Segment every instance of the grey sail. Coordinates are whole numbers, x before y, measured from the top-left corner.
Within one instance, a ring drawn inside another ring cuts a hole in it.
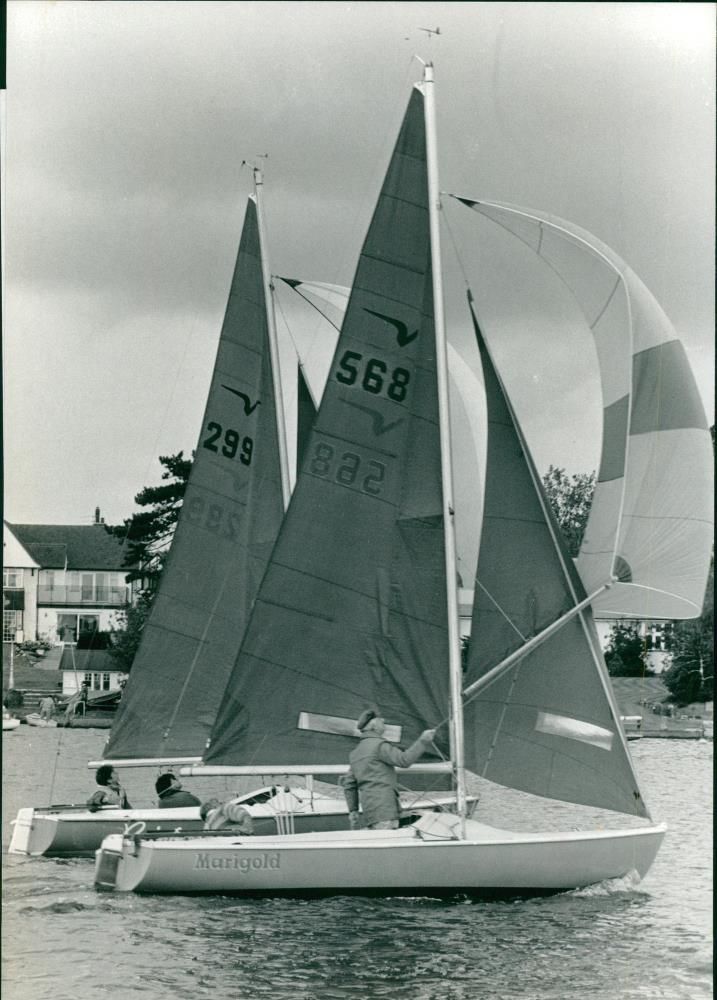
[[[202,756],[260,582],[283,515],[276,418],[258,234],[256,205],[249,200],[207,403],[187,489],[166,565],[105,753],[105,758],[154,758]]]
[[[402,742],[414,740],[423,728],[445,720],[448,691],[446,664],[447,628],[435,348],[434,342],[423,96],[414,91],[361,254],[346,315],[302,467],[217,718],[205,760],[206,764],[332,764],[345,762],[353,741],[331,730],[330,720],[355,720],[365,706],[376,702],[389,723],[400,726]],[[301,717],[314,721],[300,729]]]
[[[619,715],[591,616],[588,610],[574,618],[477,695],[465,708],[466,767],[495,782],[546,797],[647,816],[620,725]],[[474,316],[474,322],[485,378],[488,430],[483,523],[475,585],[471,638],[465,684],[466,688],[587,596],[561,537],[516,418]]]

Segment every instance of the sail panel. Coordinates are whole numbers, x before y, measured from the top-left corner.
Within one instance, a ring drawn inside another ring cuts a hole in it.
[[[700,396],[683,349],[667,316],[640,279],[617,254],[587,231],[554,216],[499,203],[458,199],[528,244],[559,276],[574,296],[592,331],[600,373],[603,402],[602,452],[598,480],[577,565],[588,593],[593,593],[617,576],[622,579],[594,600],[593,612],[602,617],[681,619],[698,616],[703,602],[712,548],[712,444]],[[679,456],[683,451],[690,461],[678,459],[676,465],[663,463],[664,455]],[[625,580],[624,565],[630,565],[630,581]],[[661,497],[669,497],[669,505],[662,504]]]
[[[624,740],[597,638],[585,613],[575,617],[468,701],[464,710],[466,766],[487,779],[542,796],[642,815],[646,814]],[[484,510],[477,571],[469,655],[464,685],[468,687],[586,596],[564,544],[521,431],[474,318],[484,372],[488,425]],[[602,732],[600,740],[575,739],[578,729],[584,732]],[[547,718],[571,720],[571,726],[546,725]]]
[[[105,752],[105,758],[199,757],[204,750],[247,618],[281,521],[283,507],[278,456],[277,428],[255,205],[249,201],[199,440],[170,552]]]
[[[341,734],[298,729],[301,713],[355,719],[366,706],[375,703],[390,724],[401,725],[405,742],[445,718],[447,702],[447,619],[435,353],[422,95],[414,91],[364,245],[329,376],[289,508],[274,549],[204,759],[211,764],[335,763],[347,760],[353,740]]]

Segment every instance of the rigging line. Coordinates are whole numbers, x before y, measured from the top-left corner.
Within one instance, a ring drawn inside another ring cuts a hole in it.
[[[441,198],[442,215],[445,227],[451,243],[457,264],[460,269],[466,289],[470,290],[469,281],[461,252],[459,250],[457,241],[453,229],[448,218],[448,214],[445,210],[446,205],[444,205],[443,198]]]
[[[517,634],[523,642],[527,641],[528,637],[522,633],[515,623],[511,619],[507,613],[480,581],[476,576],[475,583],[492,603],[504,618],[508,624]]]

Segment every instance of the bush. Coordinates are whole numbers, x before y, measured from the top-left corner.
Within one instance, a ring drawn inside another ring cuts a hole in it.
[[[24,699],[22,691],[15,689],[9,689],[3,703],[6,708],[11,709],[21,707],[24,703]]]

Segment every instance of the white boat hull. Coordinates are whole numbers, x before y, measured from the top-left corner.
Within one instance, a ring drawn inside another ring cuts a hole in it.
[[[16,718],[12,717],[3,717],[2,723],[2,727],[3,731],[10,731],[18,728],[20,724],[20,720]]]
[[[52,719],[45,719],[36,713],[31,713],[27,715],[25,720],[28,725],[40,728],[55,728],[58,724],[56,720]]]
[[[92,813],[84,807],[57,806],[46,809],[25,808],[18,811],[8,853],[54,857],[92,857],[106,837],[122,834],[128,825],[141,823],[146,833],[200,833],[204,830],[197,806],[178,809],[121,809],[109,806]],[[344,800],[298,788],[288,793],[267,788],[253,791],[236,799],[252,814],[255,834],[270,835],[291,829],[295,832],[345,830],[348,826],[348,811]],[[430,798],[412,801],[411,809],[429,809],[444,806],[452,800],[451,795],[434,795]]]
[[[211,893],[317,895],[335,894],[520,895],[564,891],[624,876],[643,878],[652,863],[666,831],[664,825],[626,830],[527,834],[497,829],[469,819],[464,840],[457,837],[458,817],[448,814],[427,814],[410,826],[393,831],[349,831],[333,834],[310,833],[291,837],[208,837],[157,840],[116,836],[108,838],[96,854],[95,885],[101,889],[155,893]]]

